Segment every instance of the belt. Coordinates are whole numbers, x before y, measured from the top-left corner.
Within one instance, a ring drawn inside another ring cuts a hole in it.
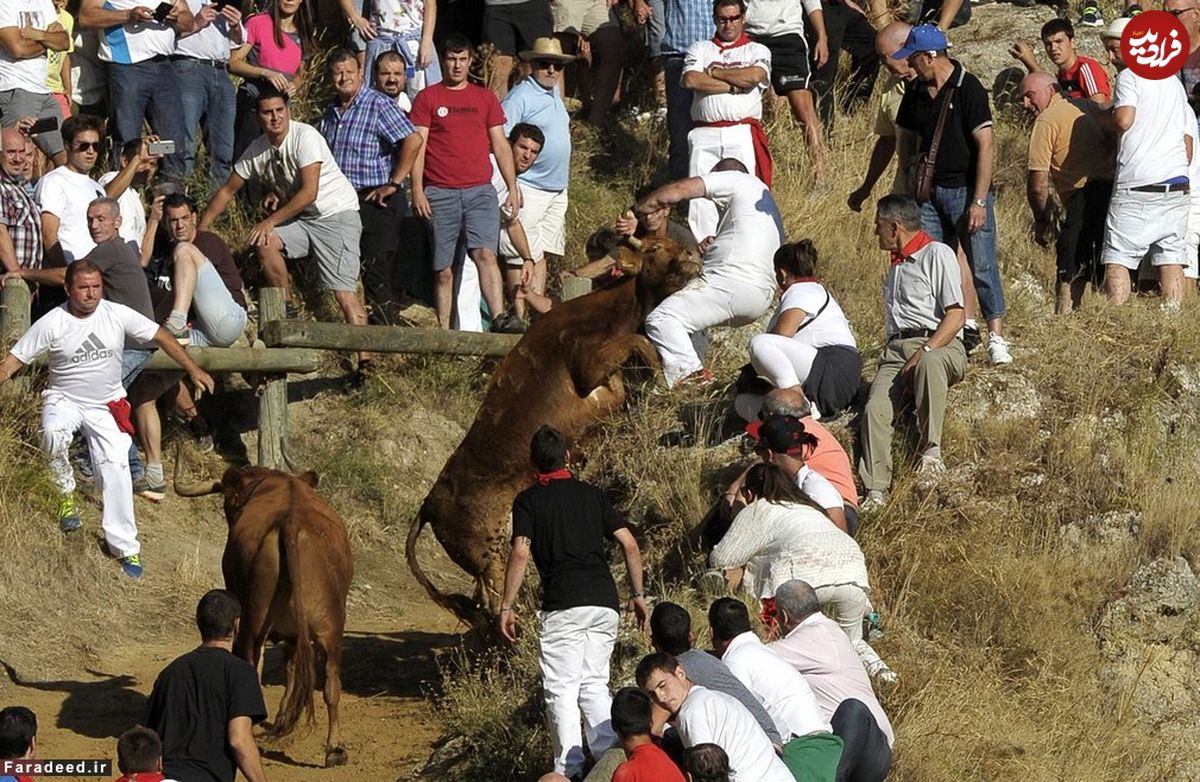
[[[172,55],[168,58],[171,62],[190,61],[206,65],[222,70],[227,70],[228,64],[226,61],[211,59],[190,57],[185,55]]]
[[[1160,184],[1139,186],[1130,188],[1131,191],[1138,192],[1163,193],[1178,192],[1188,193],[1190,189],[1189,183],[1177,183],[1175,184]]]
[[[888,336],[887,342],[903,339],[926,338],[932,336],[936,331],[932,329],[903,329]]]

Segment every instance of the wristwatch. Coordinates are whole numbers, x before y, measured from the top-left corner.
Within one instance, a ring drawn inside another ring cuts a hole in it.
[[[921,350],[926,353],[928,353],[932,351],[932,350],[931,346],[927,343],[926,343],[921,346]]]
[[[981,198],[977,198],[973,200],[973,205],[982,208],[986,208],[987,203],[986,199]]]

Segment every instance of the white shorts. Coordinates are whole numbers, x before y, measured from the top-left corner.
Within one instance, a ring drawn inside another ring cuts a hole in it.
[[[545,253],[563,256],[565,251],[565,218],[568,201],[567,191],[545,191],[522,184],[520,188],[523,202],[518,218],[525,231],[531,254],[535,261],[542,261]],[[510,265],[521,266],[523,261],[502,225],[498,256]]]
[[[1137,192],[1126,188],[1114,190],[1106,219],[1104,242],[1101,259],[1103,264],[1119,265],[1130,270],[1137,270],[1144,256],[1148,256],[1152,266],[1177,265],[1188,266],[1188,223],[1190,208],[1190,194],[1186,192],[1162,193]]]
[[[1184,277],[1190,279],[1200,279],[1200,182],[1197,182],[1197,187],[1191,190],[1187,237],[1187,262],[1184,268]]]
[[[688,134],[689,156],[689,176],[696,177],[710,173],[714,166],[725,158],[734,158],[740,161],[752,175],[757,171],[751,128],[747,125],[735,125],[727,127],[695,127]],[[706,198],[696,198],[689,202],[689,225],[698,242],[716,233],[719,218],[716,203]]]

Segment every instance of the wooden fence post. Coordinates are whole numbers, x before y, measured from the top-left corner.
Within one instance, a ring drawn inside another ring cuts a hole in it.
[[[276,469],[283,469],[282,444],[287,434],[287,386],[285,374],[267,375],[259,393],[258,450],[258,466]],[[280,321],[286,319],[285,289],[265,287],[260,290],[258,311],[260,331],[264,325],[273,321]]]
[[[0,299],[0,342],[9,347],[30,328],[31,322],[31,298],[29,288],[22,279],[9,279],[4,284]]]

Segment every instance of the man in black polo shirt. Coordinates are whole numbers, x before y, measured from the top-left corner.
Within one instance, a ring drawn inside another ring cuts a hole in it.
[[[236,597],[228,591],[213,589],[202,597],[196,609],[196,621],[203,642],[199,647],[176,659],[159,674],[150,696],[146,725],[161,736],[163,751],[163,772],[168,777],[183,780],[211,780],[215,782],[233,782],[238,770],[251,782],[265,782],[266,777],[251,726],[266,719],[266,710],[255,667],[232,653],[232,644],[240,625],[241,607]]]
[[[921,155],[929,154],[942,106],[952,95],[938,149],[928,201],[922,204],[922,229],[935,239],[964,251],[971,276],[964,275],[964,290],[969,290],[967,283],[972,277],[979,307],[989,330],[988,352],[992,365],[1008,364],[1013,360],[1003,333],[1004,299],[998,265],[994,199],[991,189],[994,143],[992,117],[986,92],[977,78],[966,71],[960,63],[947,57],[949,44],[944,33],[934,25],[924,24],[913,27],[904,46],[891,57],[909,62],[920,82],[908,88],[897,115],[898,143],[904,143],[907,134],[916,133],[921,137]],[[974,326],[968,306],[967,338]]]
[[[580,724],[581,712],[587,728],[587,746],[596,759],[617,742],[610,726],[609,662],[617,633],[619,598],[605,555],[605,538],[615,539],[623,551],[631,593],[630,603],[640,628],[646,627],[647,611],[642,592],[642,563],[637,541],[600,490],[576,479],[565,469],[568,453],[564,434],[548,426],[541,426],[531,440],[531,457],[536,483],[518,495],[513,504],[513,540],[506,571],[500,618],[500,632],[511,641],[516,641],[516,622],[513,606],[519,592],[531,552],[543,585],[539,657],[546,710],[555,757],[555,771],[569,777],[582,773],[584,759]]]

